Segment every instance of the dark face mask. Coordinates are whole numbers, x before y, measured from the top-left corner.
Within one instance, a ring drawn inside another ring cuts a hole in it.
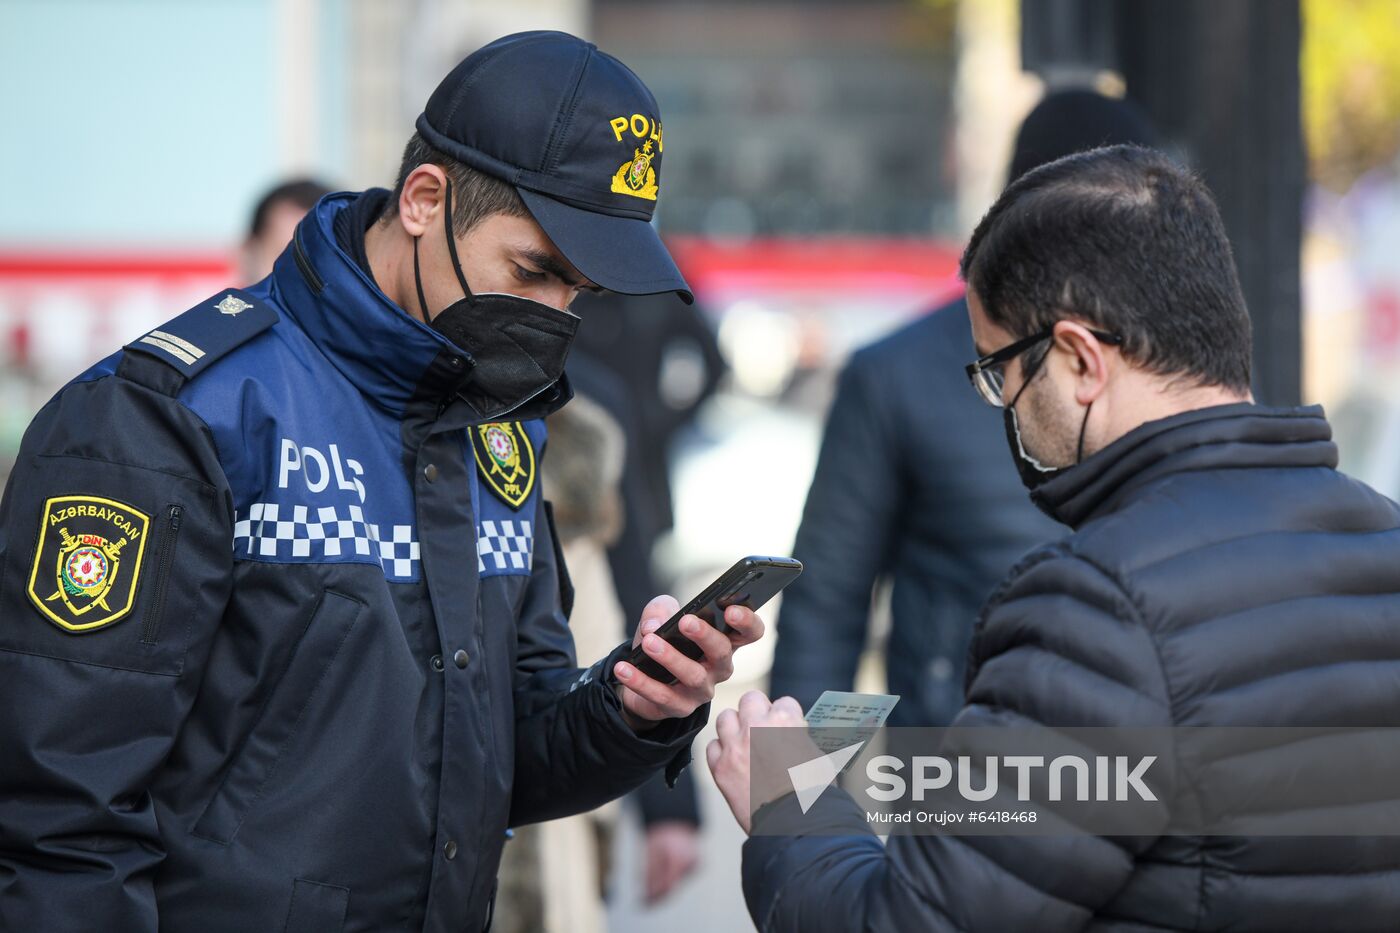
[[[1064,473],[1073,467],[1048,467],[1043,465],[1027,452],[1021,439],[1017,417],[1014,406],[1034,378],[1034,373],[1030,373],[1025,379],[1012,401],[1003,408],[1003,417],[1007,440],[1020,478],[1024,486],[1031,491]],[[1085,432],[1092,403],[1086,408],[1079,435],[1075,465],[1082,461]]]
[[[415,282],[424,319],[437,331],[471,355],[475,365],[472,378],[461,394],[486,418],[496,418],[524,404],[559,381],[580,320],[576,315],[524,297],[498,293],[473,295],[460,264],[452,231],[452,190],[447,183],[444,221],[450,258],[465,296],[433,317],[427,307],[419,271],[418,238],[414,238],[414,262]]]

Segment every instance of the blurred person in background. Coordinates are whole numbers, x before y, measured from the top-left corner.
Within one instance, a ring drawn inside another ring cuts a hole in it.
[[[258,282],[271,273],[275,262],[289,243],[297,225],[309,210],[325,195],[331,193],[331,189],[320,181],[309,178],[298,178],[279,183],[262,195],[253,209],[247,234],[239,250],[238,258],[240,281],[247,285]]]
[[[488,927],[506,828],[586,811],[687,764],[716,685],[733,675],[732,651],[762,636],[762,620],[741,606],[726,611],[727,635],[691,616],[680,627],[702,650],[693,661],[652,632],[680,607],[670,596],[650,601],[636,638],[580,669],[566,619],[568,579],[536,476],[547,438],[543,420],[572,396],[563,367],[579,320],[567,307],[583,289],[691,296],[649,220],[660,192],[662,127],[654,95],[622,62],[565,33],[508,35],[465,58],[432,93],[404,152],[395,187],[323,197],[258,286],[219,292],[77,377],[32,422],[0,508],[0,580],[0,597],[0,929],[55,931],[478,930]],[[636,645],[678,679],[663,685],[624,660]]]
[[[621,489],[625,521],[606,551],[618,597],[629,620],[643,609],[659,585],[653,570],[657,541],[673,524],[669,452],[676,434],[693,421],[700,406],[713,394],[726,368],[713,330],[699,306],[615,294],[581,295],[574,308],[589,322],[571,351],[568,373],[577,390],[600,403],[624,430],[626,450]],[[701,813],[693,775],[687,769],[670,788],[659,775],[634,793],[644,828],[644,898],[649,904],[662,900],[699,865]]]
[[[952,724],[958,728],[1393,727],[1400,725],[1400,506],[1336,470],[1337,448],[1321,407],[1271,408],[1253,403],[1251,323],[1218,207],[1202,182],[1161,153],[1128,145],[1072,155],[1030,171],[1008,187],[976,228],[961,261],[977,358],[964,367],[991,420],[1002,420],[1011,459],[1036,506],[1073,532],[1032,552],[1014,567],[983,608],[971,650],[967,702]],[[750,801],[749,739],[753,727],[801,723],[798,703],[752,692],[719,716],[707,755],[718,784],[746,831],[743,886],[753,920],[762,933],[933,930],[991,931],[1164,930],[1394,930],[1400,911],[1400,836],[1171,835],[1172,818],[1223,808],[1245,821],[1287,810],[1269,791],[1299,776],[1277,774],[1277,755],[1249,756],[1232,744],[1201,760],[1174,760],[1155,791],[1155,831],[1108,837],[1066,830],[1052,835],[895,835],[883,846],[850,796],[833,787],[800,816],[795,795]],[[1243,811],[1204,790],[1223,767],[1232,777],[1227,792]],[[772,825],[820,828],[821,835],[761,835]]]
[[[606,550],[616,539],[623,525],[622,486],[625,440],[622,430],[609,414],[580,391],[566,407],[548,416],[549,456],[543,465],[544,494],[552,506],[555,529],[571,582],[569,625],[579,657],[602,657],[627,638],[623,609],[617,601]],[[607,924],[602,902],[608,840],[617,818],[618,805],[613,803],[584,814],[518,828],[505,848],[500,871],[500,891],[493,928],[503,933],[603,933]]]
[[[854,354],[840,378],[794,550],[806,571],[784,596],[771,676],[772,696],[792,696],[806,709],[826,690],[851,691],[869,626],[873,588],[880,579],[892,579],[891,626],[885,653],[888,690],[901,696],[890,725],[945,725],[961,709],[966,655],[978,609],[1009,567],[1029,549],[1063,532],[1030,504],[1005,453],[1001,426],[987,419],[981,403],[968,389],[960,366],[974,356],[966,300],[960,298]],[[1008,181],[1066,154],[1114,143],[1152,143],[1155,134],[1135,104],[1082,89],[1051,92],[1026,117],[1017,135]]]
[[[609,553],[623,606],[630,613],[644,605],[654,590],[651,569],[656,543],[674,524],[669,453],[677,435],[693,422],[701,406],[714,394],[727,368],[714,329],[699,304],[681,305],[648,297],[616,294],[581,295],[576,310],[589,321],[589,327],[580,331],[571,359],[571,376],[576,365],[591,384],[607,373],[614,384],[606,396],[598,396],[626,429],[629,445],[624,494],[628,523]],[[624,404],[631,410],[621,415],[616,406]]]
[[[621,493],[621,528],[608,542],[605,554],[610,570],[608,582],[614,597],[627,613],[631,595],[640,588],[657,585],[652,569],[653,540],[647,540],[645,520],[647,493],[639,479],[639,449],[651,445],[639,426],[638,407],[623,380],[603,364],[575,350],[571,352],[567,370],[571,383],[579,394],[596,401],[620,429],[624,438]],[[671,784],[662,776],[655,777],[629,796],[637,805],[644,829],[644,899],[653,904],[666,897],[678,883],[698,867],[700,851],[699,830],[701,823],[698,795],[693,776],[687,769]],[[631,624],[627,625],[629,638],[635,633]]]

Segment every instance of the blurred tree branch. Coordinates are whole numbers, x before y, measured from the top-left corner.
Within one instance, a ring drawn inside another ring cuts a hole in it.
[[[1392,162],[1400,150],[1400,7],[1392,0],[1303,0],[1303,37],[1302,64],[1303,122],[1312,178],[1337,191],[1345,190],[1369,169]]]

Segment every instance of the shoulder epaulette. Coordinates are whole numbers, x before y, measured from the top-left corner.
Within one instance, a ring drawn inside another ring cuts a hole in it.
[[[127,345],[124,349],[152,356],[171,366],[188,380],[215,361],[275,325],[279,314],[270,306],[239,289],[226,289]]]

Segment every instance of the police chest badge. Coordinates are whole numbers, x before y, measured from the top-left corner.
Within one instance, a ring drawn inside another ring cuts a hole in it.
[[[41,514],[41,524],[27,591],[32,602],[45,617],[69,633],[83,633],[106,627],[126,617],[133,608],[150,520],[147,515],[121,502],[90,496],[66,496],[47,499]]]
[[[483,481],[497,496],[514,510],[518,510],[529,496],[535,480],[536,462],[532,445],[521,423],[498,422],[475,426],[470,432],[474,455]]]

